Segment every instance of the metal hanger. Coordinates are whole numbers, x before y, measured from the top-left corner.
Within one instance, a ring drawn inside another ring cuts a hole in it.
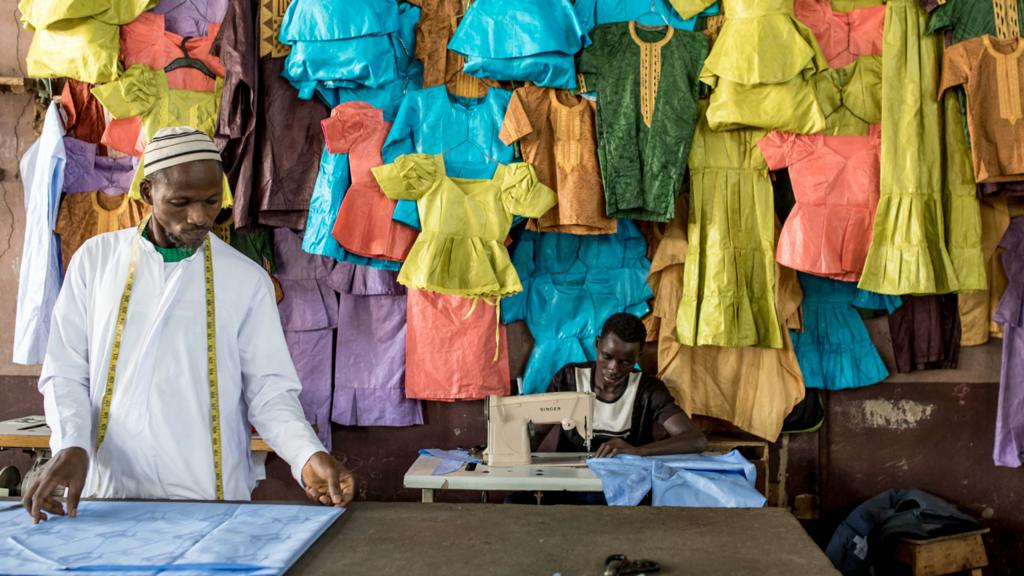
[[[664,26],[668,26],[670,25],[667,19],[663,13],[656,10],[656,4],[657,0],[651,0],[649,10],[636,18],[637,23],[647,26],[651,26],[640,21],[642,19],[652,15],[657,17],[660,21],[660,25]]]
[[[191,37],[183,37],[180,46],[183,56],[175,59],[164,68],[164,72],[169,72],[181,68],[192,68],[197,70],[212,79],[216,79],[216,74],[209,69],[206,64],[199,60],[190,56],[187,46],[187,42]]]

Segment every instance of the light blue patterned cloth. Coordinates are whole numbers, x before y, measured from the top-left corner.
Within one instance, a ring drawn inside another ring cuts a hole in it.
[[[87,501],[80,504],[76,518],[54,516],[35,526],[21,505],[0,509],[0,575],[55,575],[77,572],[132,574],[153,574],[172,572],[177,575],[224,573],[255,575],[278,575],[287,570],[345,510],[337,508],[306,505]]]
[[[601,479],[603,491],[608,504],[614,506],[634,506],[639,504],[648,493],[652,493],[652,505],[659,506],[722,508],[761,508],[767,500],[755,487],[756,467],[735,450],[723,455],[705,455],[693,454],[645,457],[630,455],[620,455],[613,458],[592,458],[587,461],[587,467]]]
[[[451,450],[437,449],[420,449],[419,455],[427,455],[440,460],[431,475],[444,475],[459,470],[467,463],[481,463],[481,460],[470,455],[469,451],[460,449]]]

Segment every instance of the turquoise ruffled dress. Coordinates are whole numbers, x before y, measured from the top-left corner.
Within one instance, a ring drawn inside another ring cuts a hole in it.
[[[466,57],[464,72],[472,76],[502,81],[528,81],[543,87],[573,89],[577,87],[574,57],[588,42],[586,33],[580,25],[570,0],[476,0],[469,8],[448,45],[449,49]]]
[[[792,341],[807,388],[834,390],[862,387],[877,383],[888,377],[889,372],[870,337],[863,320],[855,308],[855,300],[865,307],[874,306],[887,307],[896,304],[869,295],[859,296],[861,292],[853,282],[843,282],[799,272],[799,280],[804,293],[803,308],[803,332],[791,331]]]

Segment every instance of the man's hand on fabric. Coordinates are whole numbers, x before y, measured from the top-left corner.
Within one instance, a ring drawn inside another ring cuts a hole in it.
[[[642,455],[641,449],[632,445],[620,438],[613,438],[602,444],[598,449],[595,456],[599,458],[606,457],[613,457],[619,454],[625,454]]]
[[[339,507],[345,506],[353,499],[355,490],[355,482],[353,474],[334,458],[325,452],[317,452],[307,461],[302,470],[302,477],[308,498],[325,505],[331,505]]]
[[[77,508],[86,480],[89,464],[88,452],[81,448],[74,447],[60,450],[53,459],[39,469],[25,493],[22,501],[23,505],[32,518],[34,524],[47,520],[47,513],[57,515],[75,517],[77,513]],[[61,487],[67,487],[67,512],[61,501],[53,495],[55,490]]]

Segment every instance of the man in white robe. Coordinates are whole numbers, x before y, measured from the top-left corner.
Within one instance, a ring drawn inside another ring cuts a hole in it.
[[[222,168],[217,150],[207,136],[189,127],[161,130],[146,147],[141,195],[152,208],[152,217],[144,227],[100,235],[86,242],[74,255],[55,306],[39,388],[44,397],[54,457],[38,474],[22,500],[35,522],[46,519],[46,513],[65,515],[63,504],[51,494],[61,486],[67,487],[67,514],[74,516],[80,497],[211,500],[249,500],[257,479],[249,450],[251,425],[287,463],[309,497],[324,504],[345,505],[355,493],[352,475],[324,449],[305,417],[297,396],[301,386],[285,343],[270,276],[259,266],[209,232],[222,205]],[[212,256],[215,319],[215,357],[222,464],[219,483],[215,467],[208,350],[206,258]],[[118,310],[126,292],[128,305],[125,321],[118,322]],[[110,359],[119,332],[120,348],[116,363]],[[133,259],[135,272],[130,288],[127,281]],[[111,366],[115,375],[112,388],[106,382]],[[109,396],[109,410],[103,408],[104,396]]]

